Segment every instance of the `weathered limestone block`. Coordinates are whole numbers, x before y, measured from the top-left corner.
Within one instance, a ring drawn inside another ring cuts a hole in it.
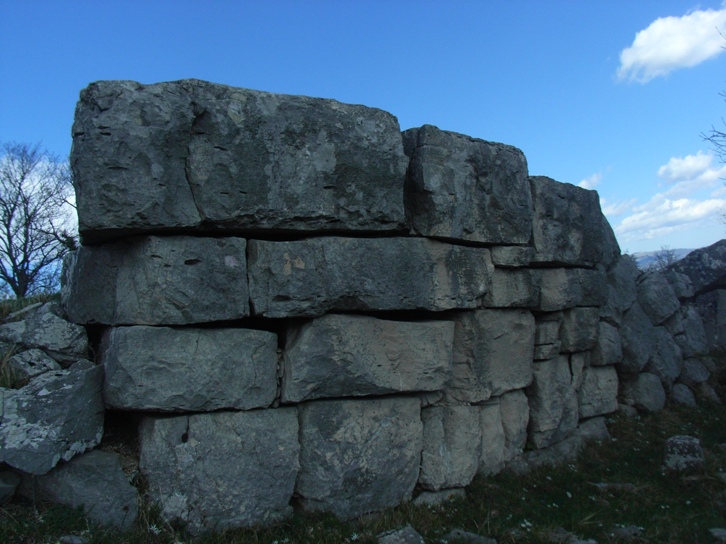
[[[88,338],[85,329],[78,325],[68,322],[62,317],[60,309],[56,303],[47,303],[28,314],[24,320],[0,325],[0,341],[24,347],[41,349],[52,358],[64,366],[68,366],[77,360],[88,356]]]
[[[534,263],[560,264],[578,266],[592,266],[599,263],[607,265],[619,254],[619,249],[610,225],[602,214],[597,192],[584,189],[541,176],[529,177],[531,186],[534,209],[533,238],[535,250]]]
[[[654,325],[660,325],[680,308],[680,303],[671,285],[662,273],[655,271],[642,275],[637,282],[637,295],[639,304],[643,310],[649,317]]]
[[[569,359],[571,375],[571,383],[574,389],[579,390],[583,382],[585,369],[591,366],[591,351],[585,351],[583,352],[571,353]]]
[[[490,248],[492,261],[496,267],[511,268],[516,268],[528,266],[531,262],[534,254],[534,248],[527,246],[495,246]]]
[[[265,331],[229,328],[211,329],[135,326],[108,329],[102,340],[101,355],[105,370],[104,397],[107,406],[123,409],[155,411],[211,411],[225,408],[248,409],[270,406],[275,399],[277,387],[277,334]]]
[[[47,372],[36,377],[29,384],[18,390],[0,389],[2,408],[0,412],[0,461],[25,472],[38,475],[47,473],[62,459],[67,460],[97,445],[101,440],[103,433],[104,410],[102,394],[103,368],[88,361],[79,361],[67,369]]]
[[[488,249],[456,246],[421,238],[356,238],[322,237],[290,242],[276,242],[253,240],[249,242],[249,271],[250,297],[255,315],[270,317],[286,317],[291,316],[314,317],[333,310],[396,310],[419,309],[439,311],[457,308],[476,308],[486,292],[491,261]]]
[[[607,290],[606,275],[602,270],[577,268],[573,269],[557,268],[541,269],[536,271],[541,278],[539,310],[548,312],[581,306],[601,306],[607,302]]]
[[[526,159],[520,150],[511,146],[488,142],[460,134],[444,131],[430,125],[403,132],[404,149],[411,161],[407,180],[406,201],[413,228],[424,236],[503,244],[525,244],[529,242],[532,228],[532,201],[528,184]]]
[[[706,464],[706,460],[704,450],[699,439],[695,437],[684,435],[677,435],[667,439],[665,446],[665,452],[662,469],[666,473],[671,474],[685,474],[697,472],[703,472]]]
[[[453,374],[445,393],[449,399],[457,402],[472,403],[480,402],[508,391],[525,387],[531,383],[535,328],[534,318],[529,311],[508,309],[506,310],[480,310],[472,312],[462,312],[455,317],[456,326],[454,335],[453,358]]]
[[[601,317],[614,325],[620,326],[623,314],[637,301],[636,279],[640,276],[641,272],[638,268],[635,260],[629,255],[621,255],[615,262],[607,274],[607,281],[608,293],[607,302],[601,309]]]
[[[122,531],[131,530],[138,515],[138,492],[129,482],[122,469],[120,458],[117,454],[99,450],[94,450],[75,457],[67,463],[61,463],[45,475],[35,477],[20,489],[22,493],[32,500],[40,498],[75,508],[81,508],[86,516],[95,523],[116,528]]]
[[[563,316],[563,312],[554,312],[556,313],[537,314],[536,319],[535,345],[543,345],[556,343],[559,339]]]
[[[696,295],[717,289],[726,288],[726,239],[723,239],[707,247],[693,251],[670,266],[669,270],[686,275],[690,279],[693,290]]]
[[[503,421],[499,399],[492,399],[492,400],[478,407],[481,411],[482,444],[481,455],[481,459],[478,470],[479,474],[494,474],[501,470],[506,459],[506,434]]]
[[[219,412],[171,417],[145,417],[140,426],[140,468],[148,482],[149,494],[160,507],[163,518],[182,522],[192,534],[231,528],[270,524],[291,514],[290,500],[292,496],[299,465],[298,420],[295,407],[243,412]]]
[[[145,85],[127,81],[94,82],[82,92],[73,127],[72,161],[78,206],[80,232],[87,243],[116,235],[160,229],[206,227],[214,228],[308,230],[387,230],[400,228],[404,220],[403,187],[407,163],[396,118],[378,109],[315,98],[274,94],[192,80]]]
[[[145,236],[96,247],[84,246],[66,262],[62,294],[63,301],[70,320],[76,323],[99,323],[109,325],[166,325],[189,324],[236,319],[249,315],[249,303],[246,272],[245,240],[240,238],[206,238],[183,236],[162,237],[158,236]]]
[[[504,460],[506,462],[512,459],[521,453],[524,449],[527,439],[527,431],[529,420],[529,405],[526,394],[523,390],[516,390],[504,394],[499,397],[499,403],[501,414],[502,425],[505,437]]]
[[[707,381],[710,377],[710,372],[704,363],[699,358],[688,358],[683,361],[682,370],[678,378],[679,381],[689,386],[693,387],[699,384]]]
[[[296,486],[303,508],[309,511],[330,512],[342,519],[348,519],[373,511],[393,507],[410,498],[418,477],[421,458],[423,426],[421,422],[419,399],[411,397],[388,397],[368,400],[322,400],[300,404],[300,471]]]
[[[643,372],[635,375],[624,375],[621,381],[619,393],[622,401],[629,406],[633,406],[639,410],[650,412],[657,412],[663,409],[666,401],[666,393],[659,377],[651,373]]]
[[[30,349],[21,352],[9,358],[6,363],[6,367],[13,379],[13,387],[18,388],[28,383],[32,378],[49,371],[62,369],[61,365],[40,349]]]
[[[540,297],[539,284],[540,276],[532,269],[516,269],[494,268],[491,278],[489,288],[484,300],[484,306],[492,308],[504,308],[513,307],[532,308],[538,306]]]
[[[549,344],[537,345],[534,347],[533,358],[534,361],[541,361],[551,359],[556,357],[560,354],[561,342],[557,341],[557,342],[553,344]]]
[[[697,403],[696,402],[695,396],[691,390],[687,385],[680,383],[676,383],[673,387],[669,399],[673,403],[692,407],[696,407]]]
[[[577,426],[578,416],[578,401],[577,392],[573,386],[568,354],[554,359],[535,363],[532,383],[527,389],[527,395],[529,403],[529,441],[537,448],[544,448],[562,440],[574,431]]]
[[[623,316],[620,332],[622,341],[623,359],[618,366],[619,370],[626,373],[636,373],[641,371],[645,366],[655,350],[656,346],[656,335],[655,328],[648,317],[643,311],[638,303],[635,303]]]
[[[691,305],[686,305],[681,309],[683,332],[682,334],[675,335],[674,339],[681,349],[684,358],[687,358],[702,355],[706,352],[708,345],[703,321],[697,309]]]
[[[679,300],[682,300],[691,298],[696,294],[692,283],[690,277],[671,268],[667,268],[661,272],[671,285],[675,294]]]
[[[578,393],[580,418],[588,418],[596,416],[603,415],[616,411],[618,408],[618,378],[616,370],[613,366],[603,366],[599,367],[589,367],[584,369],[583,381]]]
[[[681,374],[681,370],[683,366],[683,360],[680,348],[669,333],[664,327],[656,327],[655,331],[656,337],[656,347],[650,359],[645,368],[646,371],[656,375],[660,378],[666,391],[670,391],[676,378]]]
[[[477,406],[435,406],[421,410],[421,417],[423,424],[423,448],[421,456],[421,470],[418,482],[423,488],[435,491],[448,488],[464,487],[470,484],[478,470],[482,451],[482,431],[481,408]]]
[[[561,345],[561,351],[568,353],[593,349],[596,345],[599,322],[599,309],[594,307],[581,307],[563,311],[563,321],[560,333]]]
[[[297,402],[319,398],[391,394],[397,392],[434,391],[442,389],[451,374],[454,323],[449,321],[408,322],[385,320],[364,316],[330,314],[292,327],[288,330],[284,360],[281,398],[282,402]]]
[[[623,359],[622,340],[618,329],[605,321],[601,321],[598,325],[597,341],[592,351],[591,362],[592,366],[601,366],[612,365],[620,363]]]
[[[720,289],[703,294],[696,298],[695,305],[702,320],[706,341],[705,352],[712,352],[720,350],[726,350],[726,289]]]

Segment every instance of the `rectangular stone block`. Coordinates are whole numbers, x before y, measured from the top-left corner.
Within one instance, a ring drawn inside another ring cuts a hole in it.
[[[494,474],[499,472],[502,468],[505,461],[506,447],[506,434],[503,422],[500,401],[499,397],[490,401],[478,407],[481,411],[482,439],[482,454],[478,472],[481,474]]]
[[[211,411],[227,408],[243,410],[270,406],[275,399],[277,388],[277,334],[265,331],[229,328],[211,329],[134,326],[109,329],[103,337],[101,348],[101,357],[105,370],[104,397],[107,406],[120,409],[162,411]]]
[[[557,268],[541,269],[535,271],[540,278],[540,293],[539,310],[550,312],[581,306],[602,306],[606,304],[608,295],[607,276],[603,271],[596,269],[589,269],[577,268],[573,269]]]
[[[400,230],[404,221],[403,192],[407,164],[397,118],[381,110],[324,99],[268,93],[191,80],[144,85],[129,81],[103,81],[90,84],[81,94],[74,118],[72,158],[81,236],[86,244],[115,236],[161,229],[205,229],[350,230],[361,231]]]
[[[484,301],[485,306],[491,308],[510,308],[514,307],[527,308],[535,308],[539,305],[540,293],[540,277],[535,271],[527,269],[508,269],[495,267],[492,274],[489,288]]]
[[[505,462],[510,460],[522,453],[526,445],[527,439],[527,431],[529,420],[529,406],[527,397],[523,390],[516,390],[503,394],[499,399],[499,404],[501,413],[502,425],[504,430],[505,440],[504,458]]]
[[[331,314],[304,323],[291,326],[288,330],[284,356],[281,401],[286,402],[298,402],[317,398],[380,395],[401,392],[432,391],[441,390],[450,376],[454,323],[450,321],[407,322],[386,320],[363,316]]]
[[[483,248],[456,246],[421,238],[360,238],[322,237],[288,242],[250,240],[248,258],[250,296],[254,314],[269,317],[286,317],[295,316],[314,317],[330,311],[420,310],[440,311],[458,308],[476,308],[487,290],[488,271],[491,266],[489,251]]]
[[[418,477],[421,459],[423,426],[420,415],[420,400],[414,397],[386,397],[377,399],[355,400],[322,400],[300,404],[300,473],[295,488],[305,510],[316,512],[329,512],[342,519],[350,519],[369,512],[394,507],[410,498]]]
[[[589,367],[584,369],[583,381],[578,393],[580,418],[587,418],[607,414],[618,410],[618,377],[614,366],[603,366],[601,367]]]
[[[153,501],[160,506],[162,516],[166,521],[182,523],[192,534],[274,523],[292,514],[289,504],[292,497],[299,464],[298,421],[295,407],[245,412],[218,412],[172,417],[145,417],[140,426],[140,469],[148,483],[148,491]]]
[[[134,238],[101,246],[83,246],[72,258],[67,260],[63,276],[62,301],[70,320],[74,323],[116,325],[178,325],[237,319],[249,315],[249,300],[246,271],[246,240],[239,238],[207,238],[183,236],[147,236]]]
[[[455,402],[474,403],[483,401],[511,390],[523,388],[531,383],[535,328],[535,319],[528,310],[508,309],[500,310],[488,309],[471,312],[462,312],[455,317],[456,326],[454,336],[453,375],[445,391],[448,399]]]
[[[532,202],[528,184],[526,159],[520,150],[511,146],[488,142],[452,132],[443,131],[430,124],[422,127],[408,130],[403,133],[405,151],[411,160],[406,195],[406,202],[414,229],[425,236],[487,243],[510,244],[525,244],[529,242],[532,226]]]
[[[598,308],[588,308],[582,307],[568,310],[563,313],[564,317],[560,333],[561,343],[561,351],[570,353],[580,351],[586,351],[595,348],[597,341],[597,337],[599,326],[599,313]]]

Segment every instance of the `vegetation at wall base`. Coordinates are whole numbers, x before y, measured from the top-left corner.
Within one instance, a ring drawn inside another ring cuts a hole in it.
[[[453,528],[495,538],[500,543],[555,543],[569,532],[583,539],[591,538],[601,544],[626,542],[657,543],[712,542],[708,529],[726,526],[726,482],[722,479],[726,468],[726,406],[703,403],[699,408],[670,408],[660,413],[630,419],[617,414],[610,418],[611,441],[589,445],[577,461],[558,468],[542,468],[522,477],[507,472],[490,478],[478,478],[467,490],[467,498],[432,507],[415,507],[410,504],[383,513],[373,514],[348,522],[341,522],[330,515],[313,516],[298,514],[284,522],[268,528],[229,531],[193,539],[180,528],[164,522],[155,507],[143,506],[135,531],[125,534],[93,526],[86,521],[80,512],[56,505],[36,504],[17,499],[0,507],[0,542],[38,544],[60,542],[61,536],[79,535],[86,544],[154,543],[163,544],[197,542],[202,544],[325,543],[375,543],[378,533],[410,524],[429,542],[437,542]],[[706,452],[705,472],[681,477],[664,474],[661,469],[666,438],[680,433],[699,437]],[[624,528],[639,535],[629,539],[617,535]]]

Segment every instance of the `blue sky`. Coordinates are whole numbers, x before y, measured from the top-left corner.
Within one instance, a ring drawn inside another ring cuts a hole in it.
[[[329,98],[381,108],[397,116],[403,130],[425,124],[519,147],[527,156],[530,173],[596,189],[624,252],[706,246],[726,236],[726,225],[718,221],[718,210],[726,207],[726,170],[700,136],[726,117],[726,103],[719,93],[726,90],[726,38],[726,3],[719,0],[558,1],[554,0],[424,1],[400,0],[216,1],[0,0],[0,141],[38,142],[61,157],[70,154],[73,112],[80,90],[93,80],[126,79],[149,83],[192,77],[252,89]]]

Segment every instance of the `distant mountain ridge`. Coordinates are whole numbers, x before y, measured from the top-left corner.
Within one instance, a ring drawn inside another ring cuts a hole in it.
[[[666,254],[672,253],[675,260],[679,260],[683,258],[695,249],[683,249],[685,248],[676,249],[664,248],[660,250],[645,252],[636,252],[632,254],[633,258],[634,258],[639,269],[644,270],[658,263],[660,258],[665,258]]]

